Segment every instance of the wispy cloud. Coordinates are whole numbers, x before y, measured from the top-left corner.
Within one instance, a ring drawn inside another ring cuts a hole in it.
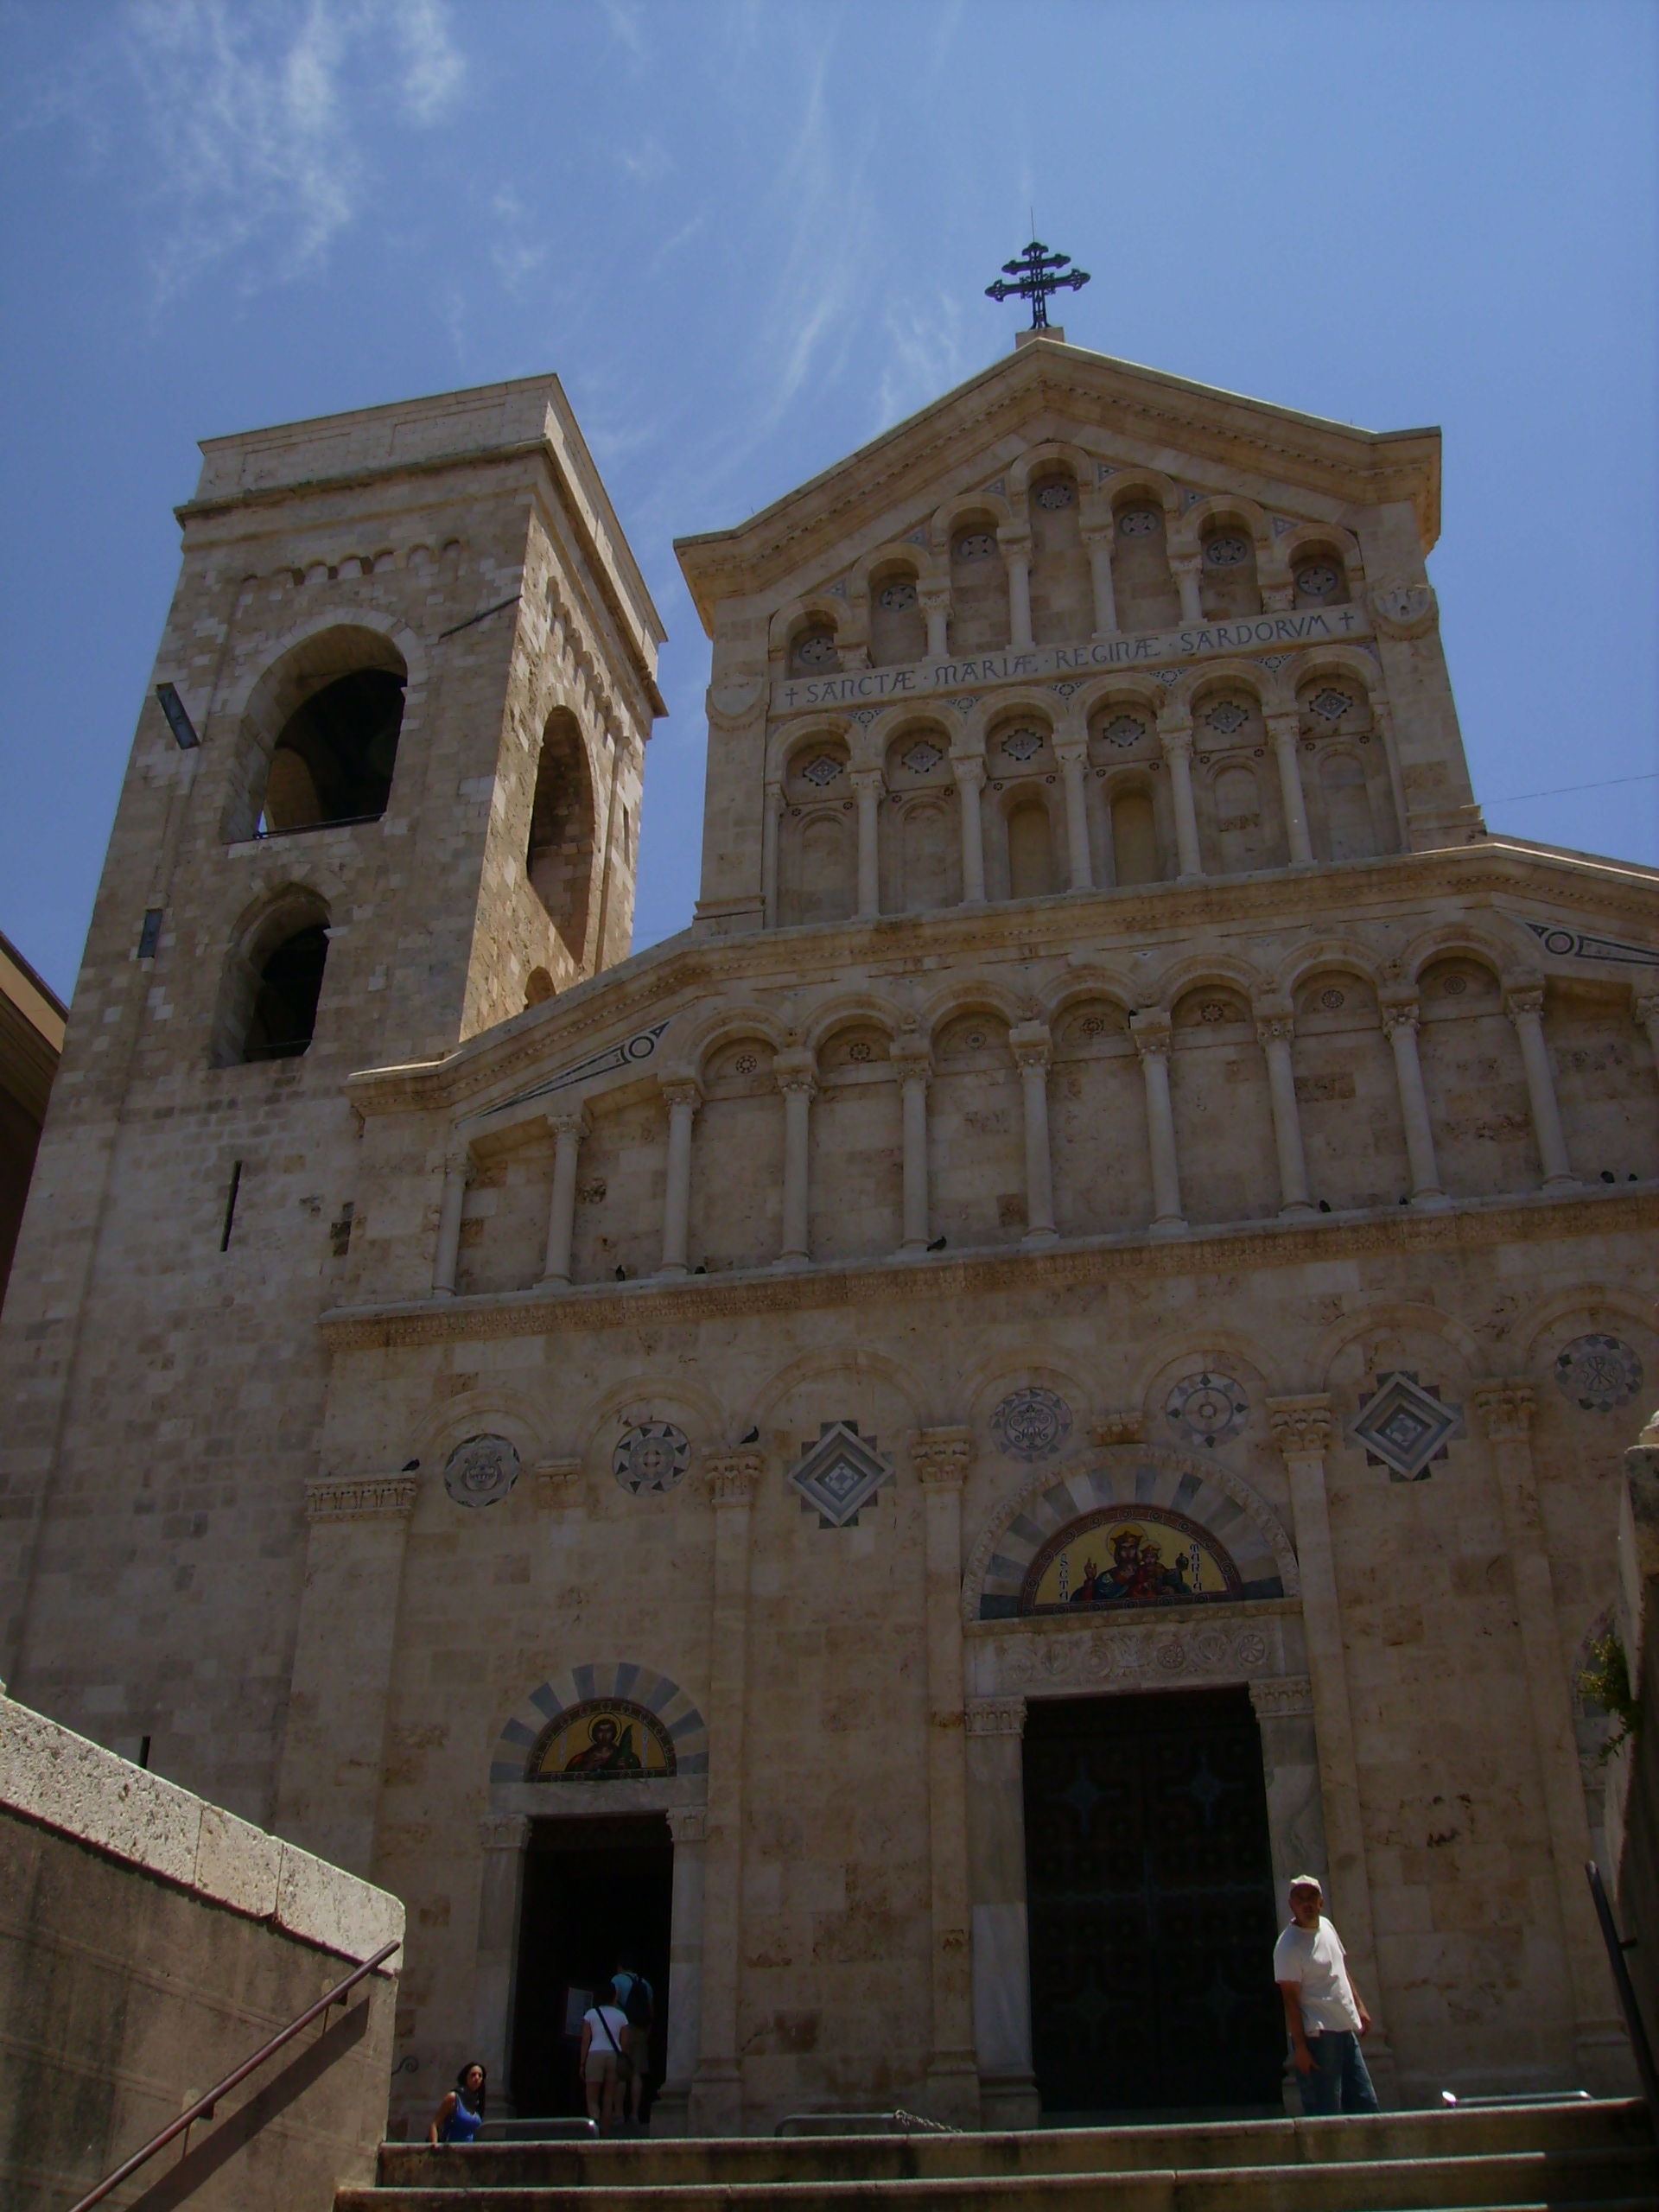
[[[465,79],[465,60],[453,39],[445,0],[130,0],[123,24],[123,48],[138,88],[162,219],[151,250],[159,297],[170,298],[212,266],[240,261],[239,282],[249,291],[297,276],[317,264],[363,206],[371,169],[362,149],[365,116],[390,109],[394,124],[430,129],[454,111]]]
[[[962,302],[940,289],[928,303],[889,308],[885,318],[888,355],[882,367],[876,400],[876,429],[884,429],[920,408],[962,380],[969,367],[963,343],[963,313]]]
[[[545,259],[547,251],[545,236],[534,233],[531,218],[513,189],[508,185],[497,192],[491,204],[493,238],[490,258],[505,288],[511,293],[519,293]]]

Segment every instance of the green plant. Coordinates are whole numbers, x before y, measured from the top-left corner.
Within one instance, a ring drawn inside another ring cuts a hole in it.
[[[1626,1653],[1616,1632],[1611,1630],[1590,1646],[1590,1664],[1578,1677],[1579,1692],[1587,1702],[1601,1707],[1620,1725],[1602,1745],[1598,1757],[1605,1762],[1626,1741],[1639,1733],[1642,1719],[1642,1702],[1632,1690]]]

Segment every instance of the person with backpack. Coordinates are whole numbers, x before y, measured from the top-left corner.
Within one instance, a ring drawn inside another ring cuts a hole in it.
[[[601,2134],[614,2132],[620,2115],[620,2085],[626,2062],[624,2048],[628,2031],[626,2015],[614,2001],[613,1986],[608,1982],[595,1993],[594,2004],[583,2013],[580,2049],[580,2065],[588,2116]]]
[[[627,2101],[630,2116],[635,2127],[643,2126],[642,2108],[645,2089],[651,2066],[651,2044],[654,2021],[654,1993],[649,1981],[627,1963],[619,1967],[613,1986],[628,2024],[624,2050],[627,2063]]]

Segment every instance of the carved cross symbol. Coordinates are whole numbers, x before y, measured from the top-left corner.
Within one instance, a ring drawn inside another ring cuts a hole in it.
[[[1060,288],[1079,289],[1091,280],[1089,272],[1071,266],[1071,257],[1063,253],[1051,254],[1046,245],[1033,239],[1018,257],[1003,265],[1004,275],[1015,280],[1011,284],[1000,278],[986,288],[986,295],[1000,302],[1014,296],[1030,299],[1033,313],[1032,329],[1049,327],[1046,296]]]

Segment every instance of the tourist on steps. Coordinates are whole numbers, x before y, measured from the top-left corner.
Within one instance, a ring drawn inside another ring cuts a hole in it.
[[[628,2027],[626,2013],[614,2001],[614,1986],[607,1981],[596,1992],[594,2002],[582,2016],[580,2062],[588,2115],[602,2134],[614,2133],[620,2119],[620,2091],[625,2042]]]
[[[445,2095],[430,2124],[428,2139],[432,2147],[474,2144],[483,2124],[486,2103],[486,2069],[480,2063],[473,2062],[462,2067],[456,2077],[456,2087]]]
[[[1332,1923],[1324,1916],[1321,1885],[1306,1873],[1293,1879],[1288,1893],[1292,1923],[1279,1937],[1274,1951],[1274,1974],[1281,1994],[1304,2113],[1309,2116],[1376,2112],[1379,2107],[1359,2044],[1372,2023],[1347,1971],[1344,1947]]]

